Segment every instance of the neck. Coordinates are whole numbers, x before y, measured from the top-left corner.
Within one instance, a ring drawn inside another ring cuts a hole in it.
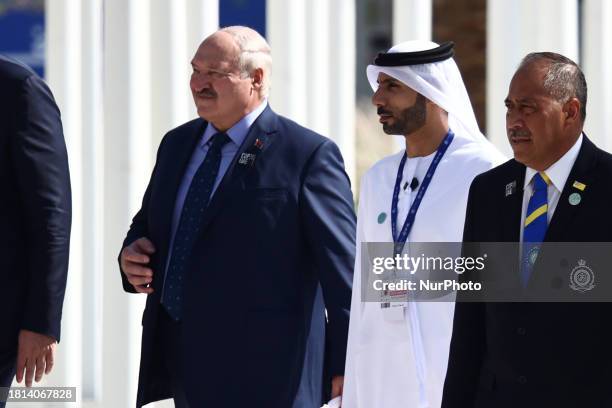
[[[575,144],[582,133],[580,133],[576,136],[575,136],[568,140],[568,142],[557,151],[552,153],[549,157],[537,163],[525,164],[529,167],[539,172],[545,171],[562,158]]]
[[[449,129],[448,124],[440,124],[439,126],[427,125],[426,125],[414,132],[408,135],[405,135],[406,143],[406,151],[408,157],[420,157],[427,156],[435,152],[448,132]]]
[[[263,97],[262,99],[254,100],[245,106],[243,110],[236,112],[235,116],[233,116],[224,120],[209,120],[217,130],[221,132],[225,132],[232,127],[246,116],[252,112],[260,106],[264,101]]]

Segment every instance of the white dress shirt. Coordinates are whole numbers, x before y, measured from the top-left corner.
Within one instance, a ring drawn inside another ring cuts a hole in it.
[[[547,188],[547,199],[548,203],[547,222],[549,224],[552,218],[560,197],[562,191],[566,183],[572,168],[576,160],[582,144],[583,136],[581,134],[573,146],[556,162],[549,167],[544,172],[551,181]],[[533,185],[533,178],[538,171],[527,166],[525,176],[522,208],[520,230],[520,242],[523,243],[523,234],[525,219],[529,201],[534,192]]]

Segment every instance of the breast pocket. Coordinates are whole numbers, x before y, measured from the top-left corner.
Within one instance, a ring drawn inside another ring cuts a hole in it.
[[[247,203],[247,211],[243,214],[249,218],[249,224],[253,226],[255,232],[262,234],[271,233],[277,230],[280,220],[289,213],[289,191],[283,188],[254,188],[245,190],[243,198],[245,203]]]

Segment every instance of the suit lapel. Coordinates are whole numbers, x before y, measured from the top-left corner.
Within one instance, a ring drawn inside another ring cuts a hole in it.
[[[569,202],[570,195],[574,193],[579,193],[583,200],[588,196],[590,192],[589,188],[592,184],[593,171],[591,170],[596,166],[598,157],[597,153],[597,149],[587,137],[583,136],[582,146],[562,191],[556,208],[545,237],[545,242],[563,242],[566,232],[571,231],[570,224],[577,213],[582,207],[580,204],[572,206]],[[587,186],[585,190],[581,191],[572,186],[576,180]]]
[[[201,229],[203,233],[220,209],[224,207],[226,200],[233,195],[233,193],[241,188],[241,181],[246,173],[254,167],[256,161],[260,160],[265,151],[274,141],[274,134],[276,131],[276,122],[277,116],[268,105],[252,125],[244,141],[229,166],[219,186],[214,194],[202,220]],[[253,163],[248,161],[254,157],[248,155],[255,155]],[[263,142],[263,146],[258,145]]]
[[[517,162],[513,162],[512,168],[503,186],[498,186],[503,190],[505,195],[502,206],[502,212],[501,216],[502,220],[503,230],[502,235],[503,237],[502,242],[519,242],[520,236],[520,224],[522,208],[523,193],[523,189],[525,174],[525,167]]]

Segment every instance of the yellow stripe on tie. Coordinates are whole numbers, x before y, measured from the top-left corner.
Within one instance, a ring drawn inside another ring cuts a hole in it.
[[[586,187],[586,185],[577,181],[574,181],[573,186],[575,188],[579,190],[584,191]]]
[[[540,172],[540,174],[543,179],[546,183],[548,185],[552,184],[550,179],[546,174],[545,172]]]
[[[549,205],[545,204],[533,211],[525,220],[525,227],[527,226],[536,219],[543,214],[547,213],[548,206]]]

